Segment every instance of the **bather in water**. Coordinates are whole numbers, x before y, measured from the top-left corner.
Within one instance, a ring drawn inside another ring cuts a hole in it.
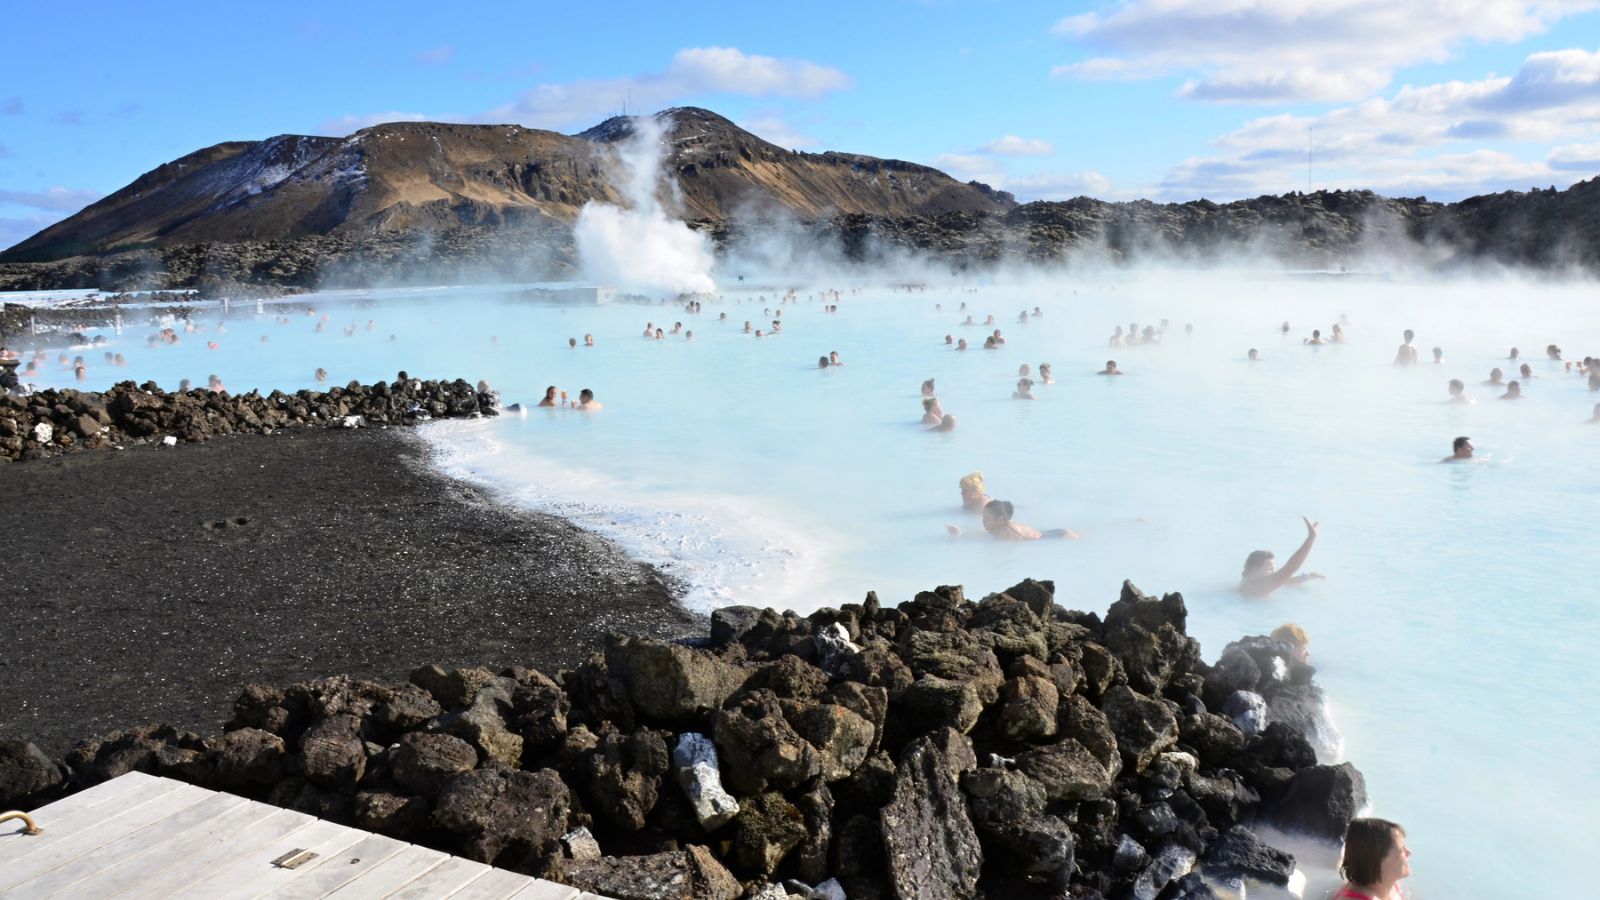
[[[1243,568],[1239,590],[1245,597],[1264,598],[1283,585],[1291,583],[1301,584],[1308,580],[1319,579],[1325,577],[1313,572],[1302,575],[1295,574],[1304,565],[1318,534],[1318,525],[1307,518],[1302,517],[1308,533],[1302,544],[1281,568],[1276,567],[1274,554],[1268,550],[1256,550],[1249,554]]]

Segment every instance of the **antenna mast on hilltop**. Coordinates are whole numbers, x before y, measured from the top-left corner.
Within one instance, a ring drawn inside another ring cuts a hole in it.
[[[1308,130],[1307,163],[1307,192],[1310,193],[1313,187],[1312,174],[1313,148],[1313,137],[1314,125],[1309,125]]]

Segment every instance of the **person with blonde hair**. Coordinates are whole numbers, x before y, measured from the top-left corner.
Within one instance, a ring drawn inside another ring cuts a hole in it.
[[[1301,663],[1309,663],[1309,637],[1302,627],[1294,623],[1285,623],[1272,631],[1270,637],[1274,640],[1291,645],[1294,659]]]
[[[959,484],[963,509],[970,511],[981,511],[991,498],[986,493],[983,473],[979,472],[972,472],[960,479]]]
[[[1339,871],[1346,881],[1331,900],[1401,900],[1398,882],[1411,874],[1409,862],[1411,852],[1406,845],[1404,828],[1394,822],[1377,818],[1355,818],[1347,828]]]

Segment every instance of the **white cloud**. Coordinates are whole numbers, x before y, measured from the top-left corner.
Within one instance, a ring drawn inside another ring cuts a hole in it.
[[[0,190],[0,205],[16,205],[41,210],[63,212],[76,212],[102,196],[99,192],[86,189],[71,189],[57,186],[41,191],[28,191]]]
[[[1402,87],[1390,97],[1375,98],[1313,116],[1277,115],[1257,118],[1211,142],[1218,155],[1188,159],[1171,170],[1161,184],[1160,195],[1168,199],[1233,198],[1307,188],[1307,150],[1311,151],[1310,185],[1318,187],[1370,188],[1381,192],[1404,194],[1427,192],[1449,196],[1549,184],[1567,184],[1600,168],[1600,52],[1571,49],[1531,54],[1513,76]]]
[[[806,61],[747,54],[735,48],[707,47],[680,50],[663,72],[637,76],[539,85],[519,95],[512,102],[475,117],[474,121],[513,122],[535,127],[554,128],[593,124],[596,119],[620,111],[625,103],[633,110],[653,110],[672,105],[688,97],[723,94],[751,97],[780,97],[814,99],[852,86],[848,75],[837,69]]]
[[[1222,102],[1350,101],[1366,97],[1387,85],[1396,69],[1417,63],[1444,61],[1461,45],[1471,42],[1515,42],[1545,31],[1562,17],[1600,7],[1600,0],[1316,0],[1123,0],[1105,12],[1070,16],[1059,21],[1051,31],[1082,45],[1092,53],[1085,59],[1053,67],[1053,74],[1079,78],[1144,78],[1168,73],[1191,76],[1178,93],[1192,99]]]
[[[316,126],[315,131],[318,134],[341,137],[371,126],[393,122],[409,122],[426,121],[430,118],[420,113],[392,111],[365,115],[349,115],[324,121]]]
[[[453,46],[447,44],[438,47],[429,49],[416,54],[415,59],[418,63],[427,66],[442,65],[448,63],[453,59],[455,51]]]
[[[976,180],[995,188],[1013,192],[1022,203],[1034,200],[1064,200],[1086,195],[1104,198],[1112,195],[1112,183],[1098,171],[1070,172],[1046,172],[1015,176],[1010,173],[1002,162],[990,156],[973,154],[943,154],[933,158],[929,164],[962,181]]]
[[[1594,174],[1600,171],[1600,142],[1583,144],[1568,144],[1554,148],[1548,156],[1546,161],[1552,169],[1563,171],[1574,171],[1585,174]]]
[[[1053,152],[1053,148],[1046,140],[1030,139],[1008,134],[983,146],[978,152],[990,155],[1003,156],[1035,156],[1048,155]]]
[[[781,117],[772,115],[763,115],[746,119],[738,123],[740,127],[775,145],[789,149],[799,149],[819,146],[820,142],[815,138],[801,133]]]

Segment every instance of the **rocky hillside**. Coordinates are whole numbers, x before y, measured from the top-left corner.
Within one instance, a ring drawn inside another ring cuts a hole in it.
[[[0,290],[63,288],[199,288],[226,292],[263,286],[359,286],[398,282],[517,281],[572,277],[576,262],[571,223],[588,200],[619,202],[618,145],[635,132],[637,119],[615,117],[575,136],[508,126],[395,123],[368,128],[344,139],[296,136],[215,145],[149,172],[125,188],[0,254]],[[797,245],[825,257],[866,263],[892,255],[928,257],[956,269],[1015,262],[1066,264],[1175,260],[1187,265],[1227,264],[1238,257],[1295,267],[1461,268],[1486,262],[1540,270],[1600,270],[1600,178],[1566,188],[1500,193],[1449,203],[1355,191],[1297,192],[1220,204],[1203,199],[1182,203],[1110,202],[1088,198],[1018,205],[1011,195],[916,164],[836,152],[803,153],[782,149],[701,108],[678,108],[656,114],[665,130],[661,199],[668,210],[715,239],[720,252],[760,269],[764,249]]]
[[[576,136],[506,125],[463,125],[401,122],[370,127],[343,139],[283,134],[260,142],[231,142],[207,148],[162,166],[115,193],[0,254],[0,262],[41,262],[151,248],[331,237],[358,239],[397,233],[441,233],[464,227],[571,222],[588,200],[619,202],[616,144],[634,133],[634,121],[618,116]],[[1015,204],[1010,196],[977,184],[965,185],[936,170],[904,162],[838,153],[806,154],[778,148],[706,109],[680,108],[656,114],[665,129],[663,169],[677,186],[665,199],[685,219],[725,219],[740,214],[789,214],[807,221],[839,214],[898,216],[1003,212]]]

